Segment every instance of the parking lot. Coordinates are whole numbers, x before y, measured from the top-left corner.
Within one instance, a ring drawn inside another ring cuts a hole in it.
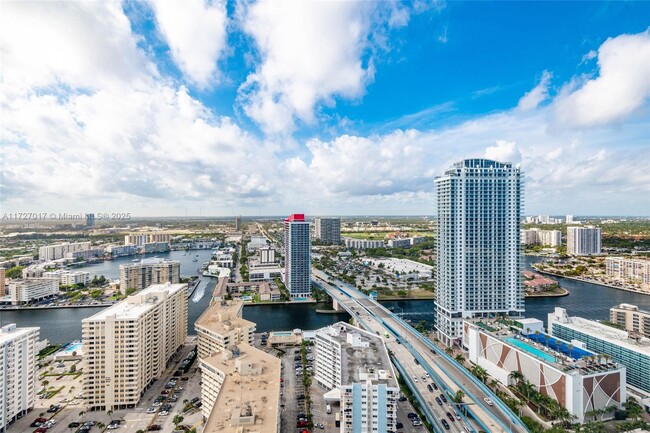
[[[305,407],[303,399],[296,399],[300,395],[304,395],[304,388],[302,380],[302,375],[296,375],[295,362],[294,358],[299,355],[299,348],[286,348],[286,352],[282,358],[282,365],[281,376],[282,380],[281,403],[281,432],[298,431],[296,426],[298,414],[306,414]]]
[[[151,424],[160,425],[160,431],[166,433],[174,431],[173,417],[179,414],[185,418],[180,424],[192,428],[196,428],[198,433],[202,432],[202,417],[199,409],[190,406],[188,411],[184,410],[186,405],[182,401],[200,398],[200,374],[195,363],[188,372],[179,378],[175,388],[164,390],[176,370],[178,365],[196,344],[195,339],[191,339],[175,356],[172,363],[160,379],[153,383],[141,399],[139,404],[134,408],[114,411],[110,414],[102,411],[87,411],[83,405],[83,399],[72,399],[76,395],[82,392],[81,382],[70,383],[61,393],[50,399],[37,399],[33,410],[13,424],[8,428],[9,432],[24,433],[36,431],[36,427],[30,426],[40,415],[48,420],[54,419],[55,423],[51,428],[47,429],[47,433],[78,433],[85,423],[94,422],[94,426],[90,426],[88,433],[98,433],[104,430],[112,421],[119,421],[119,425],[109,431],[134,433],[140,430],[146,431]],[[158,408],[156,413],[148,414],[147,409],[151,407],[157,397],[163,395],[171,395],[176,392],[178,396],[177,402],[173,402],[168,415],[161,416]],[[56,404],[62,406],[55,412],[47,412],[50,407]],[[57,382],[56,386],[64,386],[63,382]],[[68,427],[76,423],[80,425],[75,427]],[[73,393],[68,391],[74,386]],[[63,380],[72,376],[64,376]],[[183,376],[188,380],[181,380]],[[168,394],[161,393],[168,390]],[[64,396],[66,401],[62,402]]]

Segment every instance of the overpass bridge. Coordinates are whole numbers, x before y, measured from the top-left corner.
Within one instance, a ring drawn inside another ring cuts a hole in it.
[[[361,327],[371,332],[386,336],[385,342],[392,355],[392,360],[403,379],[413,393],[427,419],[437,432],[457,432],[524,433],[528,430],[518,417],[484,384],[452,358],[399,317],[355,288],[318,270],[312,269],[313,283],[327,292],[332,299],[335,309],[347,311]],[[448,418],[447,413],[454,413],[453,397],[460,389],[465,395],[463,401],[467,414],[460,413],[461,419],[450,423],[450,430],[446,430],[439,420]],[[439,404],[436,399],[442,392],[449,403]],[[428,383],[434,385],[439,389],[432,392],[427,388]]]

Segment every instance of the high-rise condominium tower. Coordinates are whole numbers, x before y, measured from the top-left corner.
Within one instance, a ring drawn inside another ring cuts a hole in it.
[[[310,254],[311,246],[309,222],[305,221],[304,214],[294,214],[285,219],[285,283],[290,293],[291,297],[306,297],[311,295],[311,283]]]
[[[456,163],[435,181],[436,187],[438,224],[436,290],[437,294],[435,301],[438,337],[447,344],[451,344],[462,335],[462,322],[464,318],[475,318],[498,314],[518,316],[524,312],[524,298],[521,280],[520,220],[522,203],[521,176],[520,169],[509,164],[483,159],[468,159]]]
[[[332,244],[337,245],[341,243],[341,218],[325,217],[315,219],[314,224],[314,231],[315,237],[325,244]]]

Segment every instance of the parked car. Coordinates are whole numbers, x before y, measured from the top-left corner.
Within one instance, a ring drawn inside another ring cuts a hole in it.
[[[152,414],[156,412],[157,410],[155,406],[151,406],[153,407],[149,407],[146,412],[148,414]]]
[[[396,428],[399,428],[397,429],[403,428],[403,423],[399,422],[396,423]]]
[[[413,426],[421,426],[423,425],[422,421],[418,420],[413,420],[412,423]]]
[[[416,413],[408,413],[407,416],[410,419],[417,419],[418,417]]]

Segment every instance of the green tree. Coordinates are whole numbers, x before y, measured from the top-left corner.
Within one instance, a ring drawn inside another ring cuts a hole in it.
[[[5,277],[9,279],[22,279],[22,271],[24,268],[24,266],[13,266],[15,267],[8,268],[5,272]]]
[[[113,410],[111,409],[110,409],[108,410],[107,411],[107,415],[111,421],[112,423],[113,419],[112,421]]]
[[[459,364],[464,365],[465,361],[465,359],[462,354],[457,354],[459,355],[456,355],[455,359]]]
[[[105,424],[101,422],[97,422],[96,424],[97,428],[101,431],[103,431],[104,427],[106,427],[106,425]]]
[[[176,429],[177,429],[179,424],[184,420],[184,417],[180,415],[175,415],[177,416],[174,416],[172,421]]]

